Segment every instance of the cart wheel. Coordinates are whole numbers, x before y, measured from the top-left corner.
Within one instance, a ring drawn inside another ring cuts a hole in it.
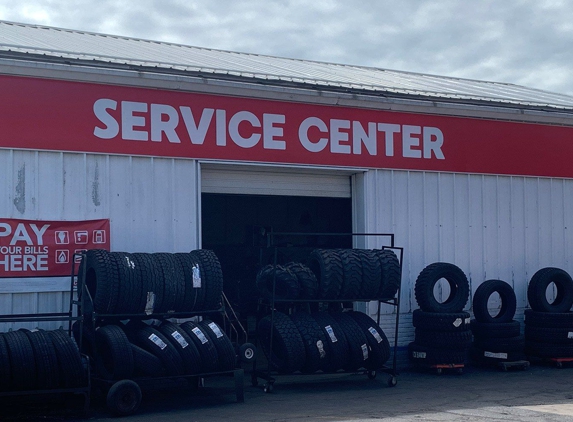
[[[267,382],[264,386],[263,391],[266,393],[272,393],[273,391],[273,383],[269,382]]]
[[[142,395],[141,390],[138,384],[131,380],[122,380],[113,384],[108,392],[106,402],[107,407],[110,412],[116,415],[123,416],[133,414],[138,408],[141,402]]]
[[[394,376],[390,376],[388,380],[388,386],[391,387],[395,387],[397,384],[397,378]]]
[[[254,361],[256,356],[256,350],[255,346],[251,343],[244,343],[246,344],[242,344],[239,348],[239,360],[245,363],[249,363]]]
[[[375,379],[377,375],[376,371],[370,370],[372,371],[367,371],[367,372],[368,379],[372,379],[371,380]]]

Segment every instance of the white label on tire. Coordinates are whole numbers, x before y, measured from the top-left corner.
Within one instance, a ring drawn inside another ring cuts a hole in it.
[[[331,326],[329,325],[328,324],[325,328],[330,338],[332,343],[338,342],[337,341],[337,339],[333,330]]]
[[[319,349],[320,358],[323,359],[326,355],[326,351],[325,353],[323,342],[320,340],[318,340],[316,344],[318,351]]]
[[[147,300],[145,308],[145,312],[148,316],[149,315],[154,312],[155,294],[154,292],[147,292]]]
[[[486,357],[500,359],[506,359],[508,358],[508,354],[506,353],[496,353],[492,352],[484,351],[484,356]]]
[[[167,344],[160,339],[157,335],[153,334],[152,334],[147,338],[150,340],[154,343],[162,350],[166,348],[167,346]]]
[[[188,343],[186,341],[178,331],[174,331],[171,335],[181,346],[183,349],[187,347],[188,345]]]
[[[414,351],[412,353],[412,357],[418,359],[425,359],[426,357],[426,352],[422,352]]]
[[[362,348],[363,358],[364,361],[368,359],[368,346],[365,344],[364,344],[360,347]]]
[[[208,325],[216,336],[218,338],[224,337],[223,336],[223,334],[219,327],[213,322],[212,322],[208,324]]]
[[[463,322],[464,321],[460,318],[456,318],[453,322],[453,324],[455,327],[459,327]]]
[[[125,259],[126,259],[126,263],[127,267],[131,269],[135,269],[135,264],[130,258],[126,256]]]
[[[201,330],[197,327],[196,327],[192,329],[192,332],[198,337],[202,344],[204,344],[208,342],[208,340],[207,338]]]
[[[465,325],[470,325],[471,321],[471,318],[469,317],[465,319]]]
[[[197,264],[192,267],[193,287],[194,288],[201,288],[201,281],[200,270],[198,264]]]
[[[369,327],[368,330],[374,337],[378,343],[380,343],[384,340],[383,339],[379,334],[376,329],[372,328],[374,327]]]
[[[573,337],[573,332],[568,332],[567,338],[570,339],[572,339]]]

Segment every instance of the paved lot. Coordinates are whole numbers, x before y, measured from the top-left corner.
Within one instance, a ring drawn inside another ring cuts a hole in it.
[[[205,387],[196,392],[182,387],[145,394],[141,408],[136,415],[120,419],[124,421],[182,422],[199,421],[204,422],[229,420],[250,422],[261,421],[291,422],[308,421],[403,421],[573,421],[573,368],[559,369],[547,366],[532,366],[529,370],[504,372],[493,369],[466,368],[464,374],[445,373],[441,375],[422,372],[406,372],[399,375],[397,387],[387,387],[387,374],[379,374],[376,380],[368,380],[365,375],[346,374],[317,376],[278,376],[273,393],[265,395],[261,388],[250,386],[250,378],[246,376],[245,403],[236,403],[232,379],[222,378],[208,379]],[[87,420],[96,421],[113,420],[97,400]],[[62,420],[60,416],[48,411],[41,420]],[[17,420],[39,420],[23,412]],[[64,420],[76,420],[78,417],[68,415]]]

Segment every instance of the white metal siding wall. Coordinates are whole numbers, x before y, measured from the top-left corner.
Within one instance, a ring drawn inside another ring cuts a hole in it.
[[[191,160],[67,153],[11,150],[0,150],[0,164],[5,178],[0,185],[0,216],[7,218],[17,218],[37,220],[81,220],[109,218],[111,225],[111,249],[116,251],[147,252],[163,251],[167,252],[188,251],[198,247],[198,235],[197,230],[199,218],[197,163]],[[66,277],[46,278],[16,278],[0,279],[0,314],[68,311],[70,279]],[[47,327],[57,327],[59,323],[50,323]]]
[[[402,283],[400,344],[405,345],[414,338],[411,323],[411,311],[418,308],[414,295],[415,280],[422,269],[431,263],[440,261],[455,263],[466,273],[471,284],[471,295],[465,310],[471,310],[471,301],[476,288],[486,279],[502,279],[514,288],[517,298],[517,319],[523,319],[523,310],[527,305],[527,285],[532,275],[541,267],[556,266],[573,273],[569,252],[573,244],[573,180],[527,177],[459,174],[412,171],[372,170],[357,179],[357,185],[367,200],[357,211],[363,216],[364,230],[371,232],[392,232],[396,234],[396,244],[405,248]],[[390,327],[395,315],[386,315],[381,326],[388,326],[387,334],[394,334]]]

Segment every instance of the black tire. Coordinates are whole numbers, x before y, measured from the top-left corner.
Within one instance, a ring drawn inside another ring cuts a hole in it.
[[[96,345],[95,365],[98,374],[101,378],[109,380],[118,380],[132,377],[134,370],[134,361],[130,343],[127,336],[121,327],[114,325],[105,325],[97,328],[95,333]]]
[[[419,309],[413,311],[413,323],[414,327],[427,330],[438,331],[464,331],[470,329],[470,315],[468,312],[446,313],[441,313],[425,312]]]
[[[301,291],[298,279],[287,267],[280,265],[274,265],[270,264],[261,268],[257,274],[256,279],[256,285],[260,295],[267,299],[272,299],[273,295],[273,282],[274,284],[274,297],[277,299],[298,299]]]
[[[205,294],[203,303],[200,309],[203,310],[215,310],[221,308],[222,304],[223,282],[223,276],[220,263],[214,252],[210,250],[200,249],[189,252],[199,263],[201,283],[205,283]]]
[[[523,349],[520,351],[497,351],[485,350],[472,346],[469,351],[469,355],[472,360],[478,363],[483,364],[497,364],[501,362],[515,362],[517,361],[526,360],[527,358]]]
[[[207,334],[217,350],[218,360],[218,364],[217,371],[230,371],[236,368],[237,364],[237,355],[233,345],[229,338],[220,327],[214,322],[210,320],[203,320],[198,324],[202,331]]]
[[[343,272],[343,282],[340,291],[338,295],[338,299],[358,299],[360,295],[363,280],[362,263],[360,255],[352,249],[343,249],[338,251],[339,256],[342,264]]]
[[[114,314],[119,297],[119,272],[114,259],[113,261],[108,251],[95,249],[86,251],[86,275],[85,284],[93,300],[95,312],[103,314]]]
[[[208,333],[204,331],[203,327],[199,327],[196,323],[189,321],[179,325],[188,335],[194,343],[199,353],[202,364],[202,372],[208,373],[209,372],[216,372],[219,367],[219,360],[217,348],[210,339]]]
[[[479,339],[492,338],[505,338],[519,336],[521,332],[520,323],[517,321],[513,321],[501,323],[482,323],[472,319],[470,324],[471,330],[475,338]]]
[[[271,369],[284,373],[292,373],[301,370],[305,364],[306,354],[303,340],[294,322],[285,314],[275,311],[273,316],[269,315],[261,319],[258,324],[257,332],[261,347],[269,363]],[[272,334],[272,357],[271,354],[271,332]]]
[[[455,265],[448,263],[438,262],[429,265],[423,269],[417,278],[415,285],[415,297],[421,309],[426,312],[449,313],[462,312],[469,298],[469,283],[467,278],[463,271]],[[447,299],[441,303],[436,300],[434,293],[434,288],[436,284],[441,279],[445,279],[448,283],[450,287],[450,293]]]
[[[329,357],[326,343],[327,339],[321,327],[311,315],[306,312],[299,311],[294,313],[290,317],[301,335],[305,348],[305,363],[301,369],[303,373],[313,373],[328,368]]]
[[[114,264],[118,271],[119,282],[118,291],[118,299],[114,312],[121,314],[130,314],[139,312],[139,300],[142,296],[141,285],[139,278],[139,270],[130,254],[122,252],[113,252],[109,254],[110,259]]]
[[[346,339],[349,349],[349,358],[343,368],[348,371],[357,370],[361,368],[368,368],[370,363],[370,353],[367,338],[363,331],[356,321],[346,313],[342,312],[335,312],[331,314],[338,323]]]
[[[185,371],[184,365],[180,355],[168,339],[157,329],[151,326],[146,326],[136,330],[129,335],[131,341],[154,355],[160,359],[167,372],[167,375],[174,376],[183,375]]]
[[[291,273],[295,275],[298,281],[300,288],[300,299],[316,299],[318,295],[318,282],[316,277],[309,267],[301,263],[295,262],[291,262],[284,265]]]
[[[417,328],[415,331],[415,343],[421,346],[436,349],[443,349],[445,348],[455,350],[464,350],[470,347],[472,340],[472,334],[470,330],[445,332],[439,331],[430,331]]]
[[[59,375],[60,384],[64,388],[68,388],[83,387],[87,385],[87,373],[84,367],[79,350],[75,342],[65,331],[59,329],[46,332],[51,340],[55,350],[58,361]]]
[[[540,342],[536,342],[528,340],[525,343],[525,349],[526,355],[535,357],[544,358],[573,358],[573,344],[557,344]]]
[[[12,389],[11,382],[11,365],[9,353],[6,342],[4,333],[0,333],[0,392],[8,391]]]
[[[33,350],[36,372],[36,389],[53,389],[59,387],[59,373],[58,362],[55,349],[50,339],[44,330],[38,329],[32,331],[26,330],[22,330],[28,338]]]
[[[526,309],[524,312],[524,321],[526,326],[561,328],[566,328],[573,327],[573,312],[554,313],[540,312],[534,311],[530,309]]]
[[[177,253],[173,255],[179,262],[183,271],[185,283],[185,292],[181,312],[190,312],[200,308],[199,304],[203,304],[206,288],[200,277],[200,269],[198,259],[194,258],[190,253]]]
[[[336,250],[316,249],[311,252],[309,259],[309,266],[318,280],[319,288],[318,299],[337,299],[341,290],[343,282],[343,266],[339,255]]]
[[[475,292],[472,303],[475,320],[482,323],[506,323],[512,321],[516,310],[516,296],[512,287],[504,281],[500,280],[487,280],[480,285]],[[488,301],[493,293],[498,293],[501,301],[501,307],[497,315],[493,316],[490,313],[488,307]]]
[[[160,359],[156,356],[144,349],[134,344],[131,344],[131,348],[134,361],[134,376],[146,376],[157,377],[166,376],[167,372]]]
[[[573,344],[573,327],[567,328],[539,327],[526,325],[524,329],[525,338],[529,341],[550,343],[557,344]]]
[[[178,325],[165,320],[159,327],[159,329],[175,348],[181,357],[185,370],[185,374],[191,375],[201,373],[203,365],[201,361],[201,357],[193,341],[185,331]]]
[[[401,285],[401,270],[400,263],[395,253],[390,249],[384,249],[380,250],[375,250],[379,258],[381,269],[381,279],[377,297],[380,299],[391,299],[395,297]]]
[[[169,253],[155,253],[154,256],[161,268],[163,275],[164,284],[163,289],[164,298],[163,303],[163,309],[157,311],[159,312],[168,313],[178,311],[182,308],[185,297],[185,275],[179,261],[175,259],[174,255]]]
[[[327,312],[316,312],[311,315],[323,331],[325,335],[328,358],[327,365],[325,369],[326,372],[335,372],[344,368],[349,360],[349,348],[348,343],[342,329],[336,320]]]
[[[380,260],[378,259],[377,252],[372,250],[356,249],[355,251],[361,260],[362,272],[362,283],[357,296],[358,299],[371,299],[376,298],[380,287],[382,272]]]
[[[567,272],[558,268],[548,267],[538,270],[532,277],[529,283],[527,293],[529,303],[532,310],[540,312],[557,313],[561,313],[568,312],[571,308],[573,304],[573,280]],[[553,282],[557,290],[557,294],[554,301],[551,303],[547,300],[546,293],[548,286]]]
[[[32,390],[36,389],[37,385],[36,363],[30,342],[24,331],[19,330],[3,333],[6,343],[11,366],[12,386],[13,390],[19,391],[26,390]]]
[[[474,346],[482,350],[487,350],[493,352],[521,352],[523,353],[525,345],[525,339],[523,335],[518,336],[505,338],[486,338],[478,339],[474,340]]]
[[[408,355],[411,362],[417,364],[431,365],[442,364],[463,364],[467,361],[469,352],[468,349],[457,350],[455,349],[436,349],[420,345],[415,342],[413,342],[408,345]]]
[[[106,399],[106,406],[111,413],[117,416],[126,416],[135,413],[141,404],[142,394],[141,390],[137,383],[131,380],[122,380],[113,384],[109,390]]]
[[[163,309],[163,274],[161,269],[152,254],[142,253],[133,253],[132,257],[135,263],[139,263],[142,286],[142,294],[139,300],[140,305],[143,304],[143,308],[139,311],[148,314],[156,313]]]
[[[387,337],[381,327],[369,316],[361,312],[349,312],[348,314],[354,319],[363,330],[368,340],[370,351],[367,370],[376,370],[381,369],[390,357],[390,345]]]

